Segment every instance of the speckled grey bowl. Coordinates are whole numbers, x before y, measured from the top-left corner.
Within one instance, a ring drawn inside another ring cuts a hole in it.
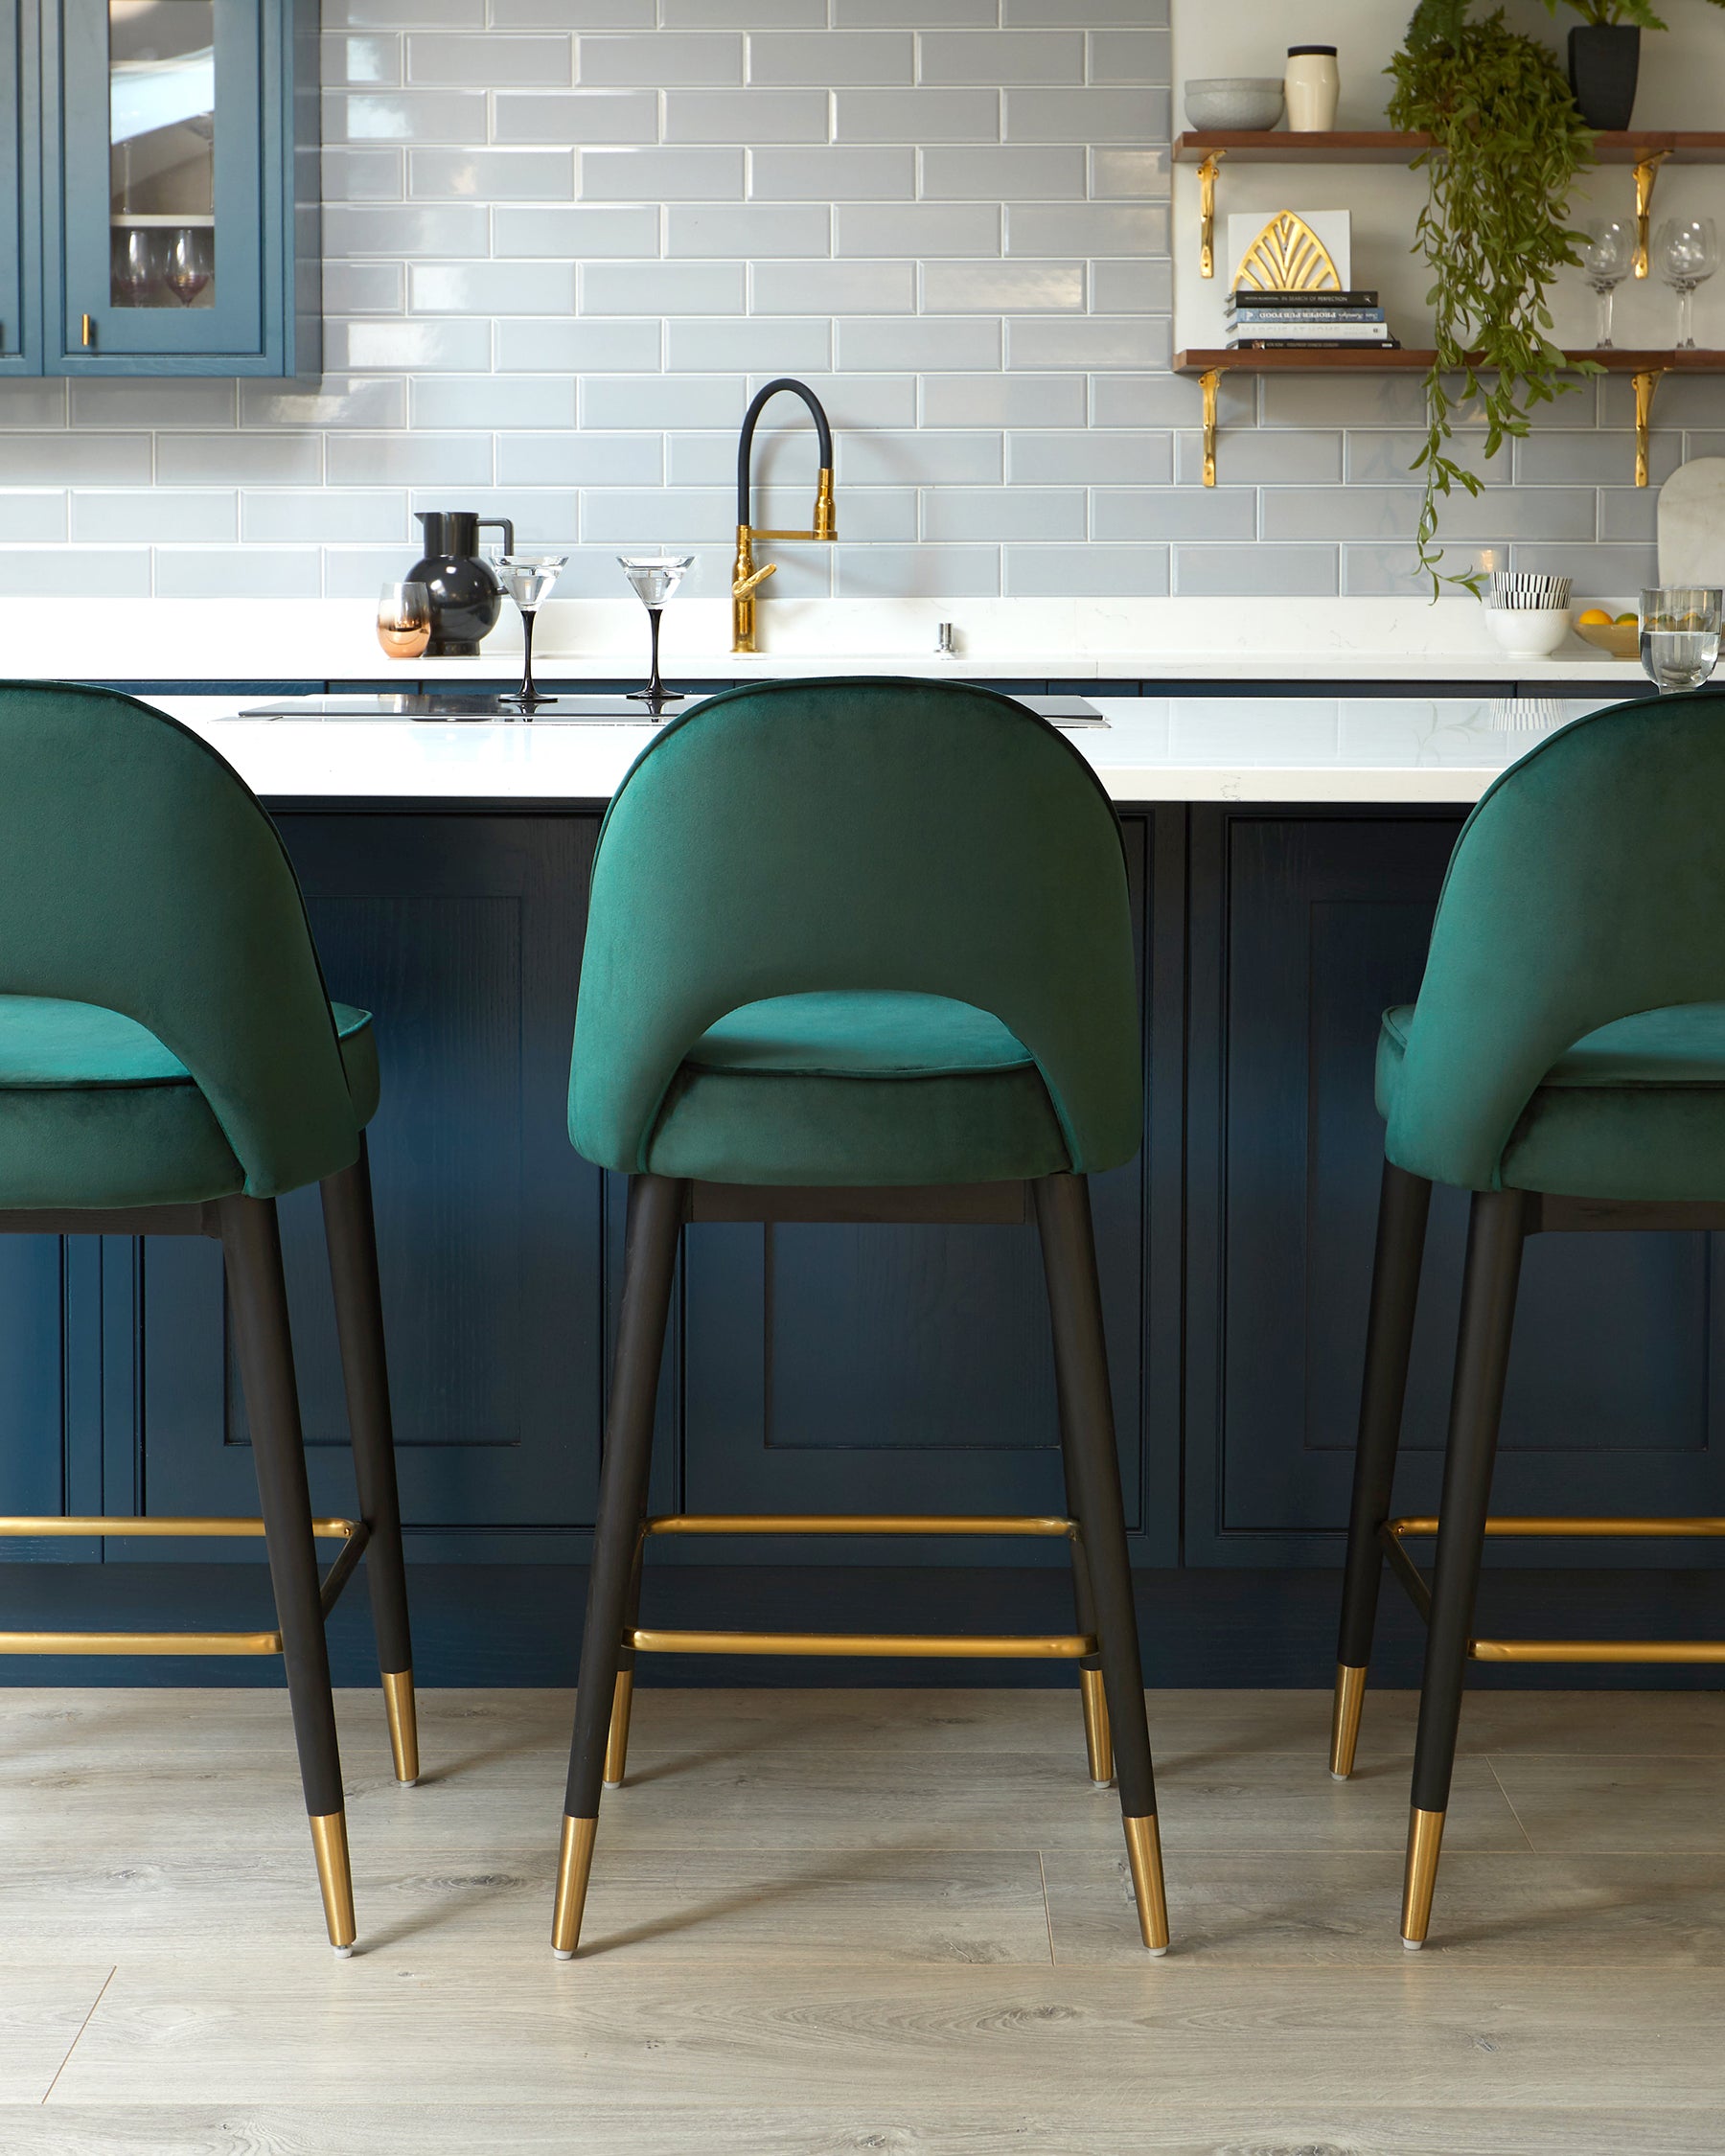
[[[1266,130],[1274,127],[1281,118],[1284,96],[1283,80],[1278,78],[1223,78],[1193,80],[1184,83],[1184,102],[1188,126],[1199,130]]]

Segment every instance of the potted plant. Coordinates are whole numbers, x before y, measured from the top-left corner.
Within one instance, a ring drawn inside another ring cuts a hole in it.
[[[1568,74],[1574,100],[1589,127],[1620,131],[1630,126],[1637,86],[1641,30],[1667,28],[1646,0],[1546,0],[1547,11],[1554,16],[1560,4],[1568,5],[1583,19],[1568,33]]]
[[[1506,25],[1501,9],[1476,22],[1467,20],[1468,0],[1421,0],[1389,70],[1394,85],[1387,110],[1392,126],[1430,134],[1434,146],[1413,161],[1428,173],[1428,196],[1417,222],[1415,243],[1434,273],[1435,360],[1427,379],[1428,439],[1413,469],[1423,473],[1424,492],[1417,530],[1419,568],[1432,578],[1435,598],[1445,581],[1479,590],[1479,573],[1443,577],[1436,539],[1440,501],[1458,488],[1477,496],[1483,482],[1450,451],[1454,420],[1461,405],[1484,415],[1485,458],[1496,456],[1506,440],[1528,433],[1530,409],[1576,384],[1562,378],[1571,361],[1551,340],[1547,294],[1557,271],[1579,261],[1567,216],[1575,182],[1593,162],[1593,139],[1551,49]]]

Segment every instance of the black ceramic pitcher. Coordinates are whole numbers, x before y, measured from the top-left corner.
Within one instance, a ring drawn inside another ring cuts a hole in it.
[[[432,657],[475,655],[481,639],[494,627],[501,609],[502,590],[491,567],[478,554],[478,532],[488,527],[502,531],[505,554],[515,552],[513,522],[506,518],[484,518],[472,512],[417,512],[424,530],[424,557],[408,571],[408,581],[424,584],[428,593],[432,631],[425,654]]]

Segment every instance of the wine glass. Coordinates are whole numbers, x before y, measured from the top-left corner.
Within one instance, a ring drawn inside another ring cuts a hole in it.
[[[1708,681],[1718,660],[1724,590],[1706,587],[1658,587],[1641,591],[1640,654],[1644,672],[1662,693],[1696,689]]]
[[[182,306],[191,307],[210,283],[213,275],[214,234],[208,227],[187,226],[172,229],[164,282]]]
[[[1654,241],[1660,276],[1679,297],[1676,349],[1694,350],[1695,342],[1692,332],[1692,295],[1697,287],[1714,274],[1720,261],[1716,226],[1712,218],[1667,219],[1660,227]]]
[[[111,298],[117,306],[136,308],[148,305],[150,294],[161,271],[153,232],[149,227],[123,225],[113,231],[111,244]]]
[[[1614,289],[1630,274],[1638,240],[1633,222],[1619,218],[1600,218],[1589,224],[1581,258],[1586,281],[1597,298],[1597,349],[1611,349]]]
[[[423,654],[431,637],[432,624],[428,591],[425,584],[416,581],[385,584],[380,589],[377,614],[377,631],[380,645],[389,658],[412,658]]]
[[[535,705],[551,700],[537,691],[532,673],[532,649],[536,611],[551,592],[568,557],[503,554],[492,557],[492,564],[503,586],[519,609],[523,629],[524,650],[522,681],[514,700],[530,721]]]
[[[682,700],[681,693],[665,691],[659,670],[660,623],[663,607],[669,603],[696,558],[692,555],[673,555],[661,550],[649,555],[616,557],[631,585],[649,613],[651,649],[650,679],[644,690],[627,693],[631,700],[643,700],[656,716],[667,701]]]

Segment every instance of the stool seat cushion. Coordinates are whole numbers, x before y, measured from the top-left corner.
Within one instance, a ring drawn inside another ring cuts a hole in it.
[[[241,1192],[246,1178],[209,1103],[182,1063],[150,1030],[120,1013],[98,1005],[45,997],[0,995],[0,1207],[117,1207],[202,1202]],[[363,1128],[376,1112],[380,1082],[370,1013],[337,1002],[332,1008],[356,1122]]]
[[[675,1076],[653,1132],[646,1165],[655,1174],[737,1183],[844,1186],[939,1184],[1032,1178],[1068,1170],[1070,1162],[1052,1102],[1033,1057],[999,1019],[966,1002],[918,992],[853,991],[774,997],[741,1006],[701,1034]]]
[[[1500,1187],[1580,1196],[1651,1201],[1725,1200],[1725,1002],[1688,1003],[1645,1011],[1609,1022],[1576,1041],[1547,1073],[1519,1119],[1503,1156]],[[1380,1111],[1388,1118],[1395,1099],[1414,1006],[1391,1008],[1383,1019],[1377,1060],[1377,1094]]]

